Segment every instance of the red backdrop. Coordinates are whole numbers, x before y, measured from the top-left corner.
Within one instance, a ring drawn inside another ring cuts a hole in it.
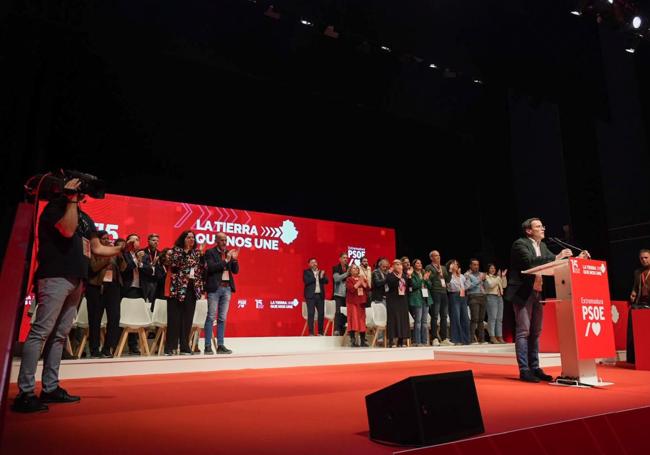
[[[240,248],[240,273],[236,277],[237,292],[233,294],[228,315],[227,336],[284,336],[299,335],[304,323],[301,314],[301,303],[303,299],[302,273],[310,257],[316,257],[321,269],[325,270],[330,281],[326,295],[330,298],[332,290],[332,268],[338,261],[338,256],[342,251],[357,259],[366,254],[372,265],[379,256],[395,258],[395,233],[393,229],[311,219],[184,203],[164,201],[108,194],[103,200],[89,199],[82,209],[90,215],[99,229],[105,229],[115,238],[137,232],[141,239],[141,248],[146,247],[148,234],[155,233],[160,236],[159,248],[170,246],[183,230],[192,229],[197,235],[197,242],[206,244],[206,248],[214,247],[215,233],[222,231],[227,233],[230,246]],[[26,314],[21,331],[21,340],[25,337],[29,322]]]

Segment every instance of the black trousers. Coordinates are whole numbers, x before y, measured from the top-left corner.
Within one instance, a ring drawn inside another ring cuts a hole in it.
[[[315,310],[318,314],[318,330],[317,334],[323,334],[324,320],[324,302],[322,294],[314,294],[314,297],[306,301],[308,313],[308,320],[309,334],[313,334],[314,322]]]
[[[334,296],[334,298],[336,305],[335,319],[334,321],[335,331],[342,335],[344,334],[345,329],[345,325],[347,321],[346,316],[341,313],[340,308],[346,306],[346,301],[345,297]]]
[[[630,307],[628,315],[627,337],[626,344],[626,361],[629,363],[635,364],[635,355],[634,338],[633,331],[632,310],[636,309],[645,308],[641,305],[633,304]],[[650,311],[649,309],[645,311]]]
[[[151,304],[151,311],[153,311],[153,308],[156,297],[157,287],[157,281],[149,281],[141,280],[141,286],[144,299]]]
[[[144,298],[144,296],[141,288],[130,287],[128,288],[123,288],[122,292],[122,297],[127,298]],[[138,344],[138,333],[129,333],[127,342],[130,352],[135,352],[139,351]]]
[[[193,282],[189,282],[191,283],[188,287],[185,300],[181,302],[177,299],[173,298],[169,298],[167,302],[167,311],[168,323],[167,330],[166,351],[170,352],[178,348],[180,343],[180,352],[192,352],[189,343],[189,336],[191,331],[196,302],[196,297]]]
[[[88,309],[89,327],[89,345],[91,353],[97,353],[100,348],[100,337],[101,321],[104,311],[106,311],[107,319],[106,336],[102,350],[107,354],[116,348],[121,331],[119,326],[120,314],[121,289],[118,283],[108,283],[101,286],[88,285],[86,291],[86,296]]]

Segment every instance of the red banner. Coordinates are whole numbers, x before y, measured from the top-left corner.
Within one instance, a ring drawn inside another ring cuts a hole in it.
[[[226,208],[115,195],[107,195],[104,200],[89,199],[82,208],[95,222],[98,228],[106,230],[114,239],[136,233],[141,237],[141,248],[146,248],[148,234],[155,233],[160,236],[159,249],[171,246],[182,231],[190,229],[196,233],[197,242],[206,244],[206,249],[214,246],[216,233],[223,232],[227,234],[229,248],[240,248],[240,273],[235,277],[237,290],[231,298],[226,336],[282,336],[299,335],[304,323],[301,313],[303,294],[302,274],[310,257],[315,257],[330,280],[325,294],[330,299],[332,291],[332,267],[337,264],[340,253],[346,253],[357,262],[363,256],[367,256],[372,266],[378,257],[395,258],[395,233],[393,229],[237,210]],[[21,339],[24,339],[29,322],[25,317]]]
[[[578,359],[606,358],[615,356],[615,348],[611,306],[608,283],[607,264],[603,261],[574,258],[570,260],[572,286],[572,294],[578,353]]]

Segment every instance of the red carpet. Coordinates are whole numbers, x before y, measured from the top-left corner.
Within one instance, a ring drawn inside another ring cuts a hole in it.
[[[598,372],[606,380],[617,384],[603,389],[576,389],[537,384],[526,384],[515,380],[516,367],[434,361],[417,361],[323,367],[310,367],[74,380],[62,383],[70,392],[83,396],[81,404],[52,406],[48,413],[29,415],[8,413],[0,453],[14,454],[65,452],[70,453],[221,453],[234,454],[271,453],[298,454],[307,453],[391,453],[397,448],[378,445],[368,440],[364,398],[366,394],[409,376],[468,369],[474,372],[486,433],[494,433],[641,406],[650,405],[650,372],[602,366]],[[550,374],[559,374],[559,368],[550,368]],[[15,395],[16,387],[12,384],[10,394]]]

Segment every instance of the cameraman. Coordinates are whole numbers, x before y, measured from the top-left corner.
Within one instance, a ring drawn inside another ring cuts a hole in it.
[[[65,195],[49,202],[40,217],[38,229],[38,267],[36,272],[38,309],[24,346],[18,380],[19,392],[12,407],[15,412],[35,412],[48,410],[46,403],[63,403],[80,401],[80,397],[69,395],[59,384],[58,376],[63,346],[70,330],[84,289],[84,282],[87,278],[91,253],[102,256],[118,255],[123,248],[101,245],[93,220],[78,207],[85,196],[79,192],[81,181],[75,177],[65,184]],[[35,395],[35,372],[42,351],[43,355],[42,389],[40,398]]]

